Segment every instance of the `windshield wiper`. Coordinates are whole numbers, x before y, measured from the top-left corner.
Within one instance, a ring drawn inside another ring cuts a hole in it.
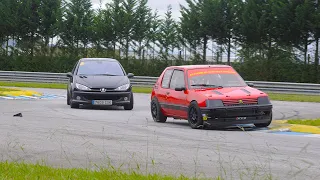
[[[219,86],[212,84],[194,84],[190,86],[198,86],[211,87],[223,88],[223,86]]]
[[[110,76],[117,76],[119,75],[111,74],[95,74],[97,75]]]

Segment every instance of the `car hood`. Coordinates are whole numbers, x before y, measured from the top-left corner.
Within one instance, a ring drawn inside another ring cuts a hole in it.
[[[215,99],[220,98],[218,99],[222,99],[245,98],[255,98],[265,94],[265,93],[257,89],[248,86],[246,87],[229,87],[204,90],[197,90],[198,92],[202,92],[203,95],[210,99]]]
[[[86,86],[90,88],[108,88],[113,89],[125,84],[130,83],[130,82],[127,76],[88,76],[81,78],[80,76],[76,76],[75,78],[75,82]]]

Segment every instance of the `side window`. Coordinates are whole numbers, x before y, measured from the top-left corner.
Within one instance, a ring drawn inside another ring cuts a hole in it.
[[[161,87],[164,88],[169,88],[169,85],[170,79],[173,71],[174,70],[170,69],[166,71],[164,75],[162,80],[162,84]]]
[[[173,73],[171,82],[170,83],[170,89],[175,89],[177,87],[184,87],[185,85],[185,81],[184,72],[181,70],[175,70]]]

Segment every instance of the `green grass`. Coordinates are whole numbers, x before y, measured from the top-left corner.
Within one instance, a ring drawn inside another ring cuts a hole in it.
[[[308,95],[292,94],[272,93],[268,93],[271,100],[283,101],[287,101],[306,102],[315,102],[320,103],[320,95]],[[66,89],[67,85],[66,84],[48,83],[38,83],[18,82],[6,82],[0,81],[0,86],[5,86],[20,87],[39,88],[43,88],[62,89]],[[133,92],[136,93],[151,93],[152,89],[148,87],[133,87]]]
[[[94,171],[85,169],[79,169],[73,168],[71,169],[55,168],[38,164],[32,164],[12,162],[0,162],[0,179],[41,179],[45,180],[50,179],[78,179],[76,180],[85,179],[97,179],[106,180],[110,179],[115,180],[119,179],[132,180],[141,180],[145,179],[160,180],[177,180],[179,179],[184,180],[190,179],[183,176],[177,177],[154,174],[145,175],[134,172],[126,173],[119,170],[112,170],[102,169],[98,171]]]
[[[287,123],[292,124],[304,125],[315,126],[320,126],[320,119],[308,119],[304,120],[288,120]]]
[[[0,87],[0,92],[9,91],[17,91],[15,89],[3,88]]]
[[[306,102],[320,102],[320,95],[309,95],[293,94],[272,93],[268,93],[269,96],[271,100],[285,101],[289,101]]]
[[[42,88],[59,89],[66,89],[67,87],[67,85],[66,84],[50,83],[37,83],[21,82],[8,82],[0,81],[0,86],[22,87],[37,88]]]

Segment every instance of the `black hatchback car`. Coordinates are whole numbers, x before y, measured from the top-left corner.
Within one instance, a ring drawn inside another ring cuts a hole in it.
[[[131,73],[126,73],[123,67],[118,60],[107,58],[81,58],[76,64],[71,72],[67,73],[67,77],[70,79],[68,84],[67,93],[67,104],[71,106],[71,108],[79,108],[80,104],[86,105],[109,106],[115,105],[118,106],[123,106],[125,110],[132,110],[134,105],[134,100],[132,90],[132,86],[129,79],[135,76]]]

